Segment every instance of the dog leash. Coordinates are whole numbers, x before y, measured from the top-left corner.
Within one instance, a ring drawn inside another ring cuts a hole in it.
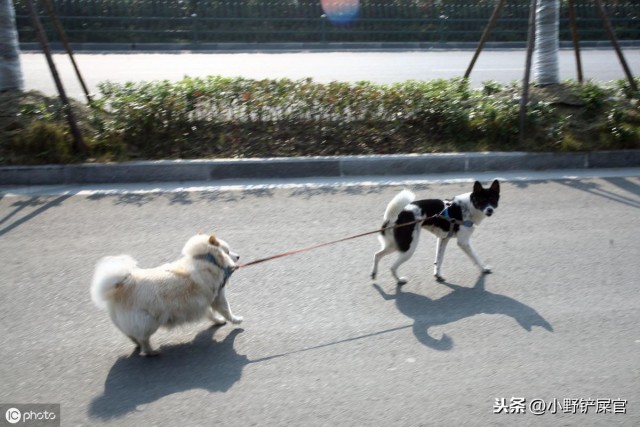
[[[358,234],[335,240],[307,247],[293,250],[282,253],[259,259],[254,260],[246,263],[236,265],[235,270],[258,264],[272,260],[305,252],[317,249],[323,247],[355,239],[369,235],[383,232],[389,229],[393,229],[413,225],[431,218],[435,218],[441,214],[437,214],[430,217],[421,217],[420,219],[405,223],[384,227],[371,231]]]
[[[449,206],[446,206],[441,212],[430,216],[425,216],[413,221],[380,228],[375,230],[362,233],[331,241],[307,247],[289,251],[263,258],[258,259],[245,263],[236,265],[233,271],[250,266],[285,257],[313,250],[327,246],[355,239],[369,235],[379,233],[383,233],[387,230],[413,225],[434,218],[440,217],[450,222],[452,228],[454,224],[463,225],[467,227],[472,227],[474,222],[468,221],[461,221],[450,217],[448,213]]]

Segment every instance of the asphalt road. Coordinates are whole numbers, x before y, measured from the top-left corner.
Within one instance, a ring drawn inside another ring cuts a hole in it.
[[[133,81],[178,80],[185,76],[202,77],[210,75],[237,76],[256,79],[281,78],[300,79],[310,77],[319,82],[368,80],[376,83],[387,84],[409,80],[425,80],[459,77],[463,76],[473,56],[473,50],[453,51],[365,52],[238,53],[124,54],[76,54],[76,60],[91,93],[97,93],[97,84],[106,81],[122,82]],[[471,75],[471,82],[475,87],[488,80],[509,83],[515,80],[521,81],[524,73],[525,50],[486,50],[480,56]],[[623,70],[613,50],[609,49],[586,49],[582,51],[584,78],[602,81],[624,78]],[[34,89],[53,95],[57,93],[43,54],[23,53],[21,59],[26,89]],[[69,96],[80,99],[84,96],[68,58],[61,54],[55,54],[54,59]],[[574,52],[563,48],[560,52],[560,74],[562,79],[576,78]],[[628,48],[624,52],[632,72],[636,75],[640,72],[640,49]]]
[[[353,425],[406,426],[517,425],[640,426],[640,297],[639,290],[640,168],[593,178],[571,178],[549,173],[532,180],[518,179],[516,173],[503,183],[500,209],[475,232],[475,248],[496,270],[483,277],[455,245],[449,247],[443,271],[448,283],[435,283],[430,274],[435,241],[425,234],[418,252],[401,270],[411,281],[398,289],[388,270],[392,259],[383,260],[377,282],[368,279],[372,254],[379,248],[374,235],[237,271],[230,282],[229,297],[235,313],[246,317],[241,327],[227,326],[212,330],[206,321],[155,334],[153,341],[164,354],[151,360],[132,355],[132,345],[89,300],[89,283],[96,260],[107,254],[130,253],[145,267],[175,259],[187,238],[197,231],[215,231],[241,253],[245,261],[379,227],[386,203],[406,184],[423,197],[449,197],[471,189],[466,176],[444,181],[409,181],[313,185],[243,185],[184,189],[171,185],[158,190],[79,192],[79,188],[17,189],[25,194],[0,194],[0,403],[61,403],[62,425],[265,426]],[[542,401],[556,414],[532,415],[530,403]],[[607,402],[624,402],[625,414],[606,413]],[[516,412],[523,398],[525,414],[493,414],[502,406]]]

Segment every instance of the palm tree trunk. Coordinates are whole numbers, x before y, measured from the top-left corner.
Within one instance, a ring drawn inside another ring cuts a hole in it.
[[[18,36],[16,28],[14,4],[12,0],[0,0],[0,92],[11,90],[22,90],[23,86],[23,78],[20,65],[19,54]]]
[[[548,85],[560,83],[559,68],[559,0],[539,0],[536,12],[536,34],[534,60],[535,80],[538,85]]]

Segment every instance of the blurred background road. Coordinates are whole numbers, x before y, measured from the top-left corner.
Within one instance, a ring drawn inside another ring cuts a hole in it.
[[[388,84],[410,80],[446,79],[463,76],[473,56],[473,50],[433,51],[379,52],[309,52],[287,53],[178,53],[76,54],[76,60],[91,92],[97,94],[97,85],[101,82],[110,81],[114,82],[167,80],[176,81],[186,76],[201,77],[212,75],[258,79],[287,78],[293,79],[312,78],[319,82],[342,81],[352,82],[365,80],[381,84]],[[524,78],[525,50],[484,50],[480,56],[471,75],[471,85],[480,86],[482,82],[490,80],[507,83]],[[583,67],[585,78],[600,81],[606,81],[625,77],[614,51],[609,49],[583,49],[582,54]],[[43,54],[36,53],[21,53],[21,62],[27,90],[39,90],[51,96],[57,93]],[[83,94],[67,56],[56,53],[54,60],[70,97],[83,100]],[[559,54],[561,79],[576,78],[574,51],[564,48]],[[634,75],[640,73],[640,48],[626,48],[625,56]]]

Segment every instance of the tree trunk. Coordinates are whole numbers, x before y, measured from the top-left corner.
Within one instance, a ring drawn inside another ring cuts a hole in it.
[[[538,5],[536,11],[536,34],[534,60],[535,80],[538,85],[548,85],[560,83],[559,68],[559,0],[538,0]]]
[[[19,52],[18,36],[16,28],[14,4],[12,0],[0,0],[0,92],[11,90],[22,90],[23,86],[23,78],[20,65]]]

